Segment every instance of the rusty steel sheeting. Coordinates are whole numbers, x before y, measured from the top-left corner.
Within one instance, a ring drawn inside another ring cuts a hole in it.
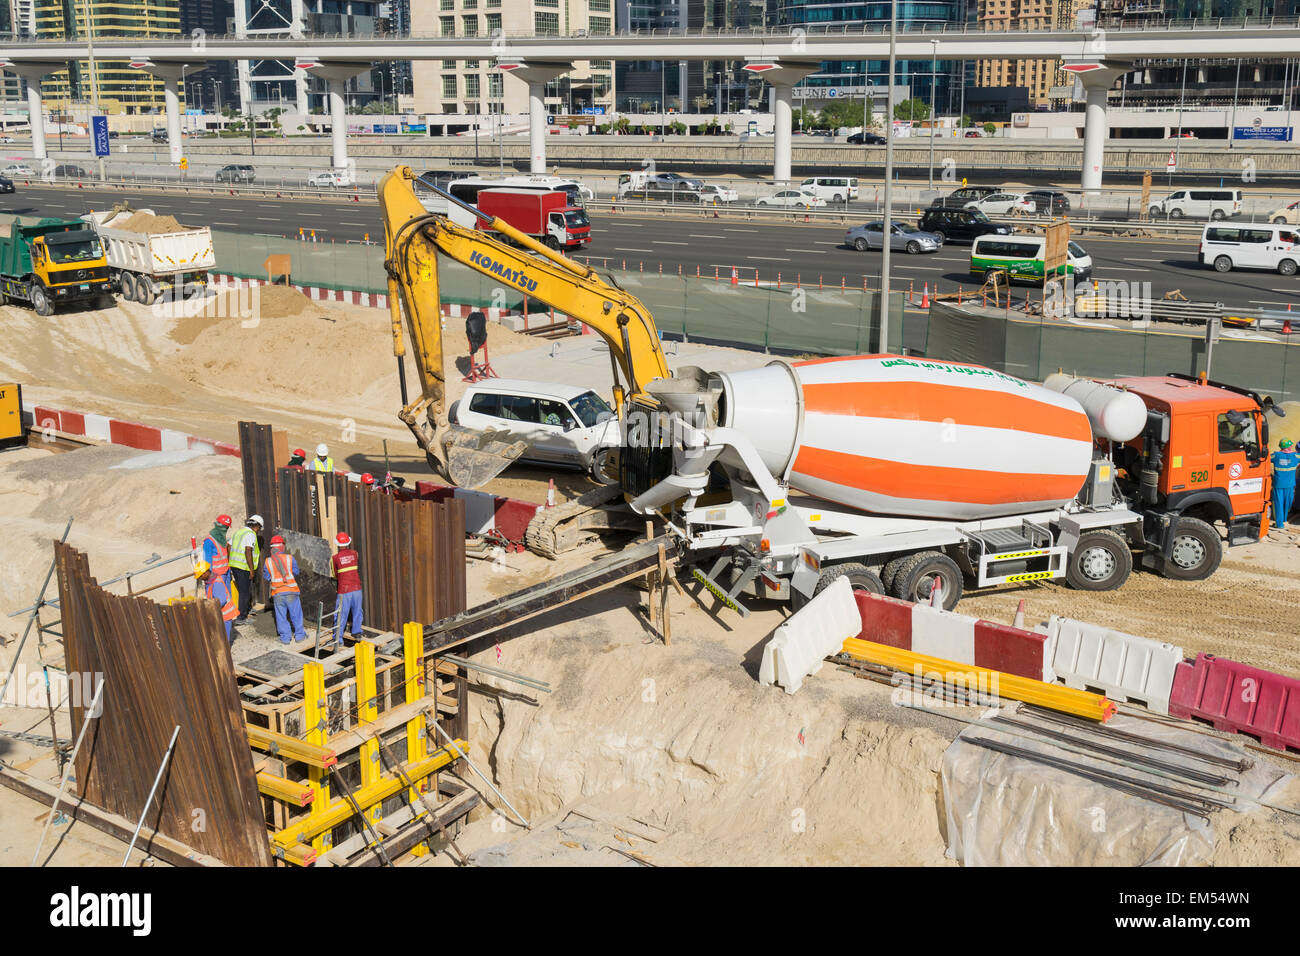
[[[102,674],[106,683],[101,716],[93,722],[76,760],[76,778],[83,798],[105,810],[136,820],[145,806],[153,777],[175,726],[182,727],[176,750],[145,822],[162,833],[231,865],[271,865],[267,833],[223,624],[216,603],[206,599],[166,606],[138,597],[115,595],[101,589],[90,573],[85,554],[59,542],[54,543],[61,599],[67,674],[89,684],[84,675]],[[94,689],[88,694],[72,695],[72,726],[80,726]]]
[[[396,632],[408,621],[428,624],[463,611],[466,605],[465,542],[465,516],[463,502],[452,499],[440,502],[419,499],[405,500],[332,474],[324,476],[325,496],[334,498],[338,530],[348,532],[358,553],[365,619],[370,626]],[[321,529],[314,474],[284,467],[278,471],[282,528],[321,537]]]

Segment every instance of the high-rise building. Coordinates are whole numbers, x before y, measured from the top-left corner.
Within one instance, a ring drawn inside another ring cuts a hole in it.
[[[569,35],[585,30],[588,36],[612,35],[614,28],[613,0],[410,0],[411,32],[445,36],[507,36],[527,33]],[[411,62],[412,96],[415,112],[477,115],[493,113],[523,113],[529,108],[526,84],[497,70],[493,59],[446,59]],[[547,85],[546,100],[550,112],[576,113],[587,107],[613,108],[613,63],[609,60],[575,61],[572,70]]]
[[[214,112],[218,104],[230,105],[236,101],[237,90],[234,84],[235,61],[220,59],[210,59],[203,70],[187,75],[183,97],[190,106]],[[223,35],[229,32],[227,23],[233,19],[233,0],[179,0],[180,33],[184,36],[193,38]]]
[[[835,28],[842,26],[888,31],[891,15],[890,3],[857,0],[769,0],[769,21],[782,27]],[[894,85],[906,87],[910,96],[930,102],[932,98],[938,113],[956,111],[960,86],[961,62],[941,60],[942,46],[936,48],[936,59],[897,59]],[[819,72],[804,79],[795,92],[805,100],[816,99],[819,91],[834,91],[837,96],[863,95],[869,85],[884,90],[888,85],[888,59],[870,60],[823,61]],[[967,16],[967,0],[927,0],[923,2],[901,2],[896,6],[899,30],[963,23]]]
[[[88,30],[95,36],[131,37],[180,35],[179,0],[37,0],[34,7],[34,33],[37,38],[61,39],[85,37]],[[101,110],[110,113],[145,113],[164,109],[163,81],[148,72],[130,67],[129,61],[98,59],[92,76],[89,61],[83,60],[70,64],[70,69],[51,74],[41,82],[45,102],[53,110],[91,101],[93,84],[96,88]]]
[[[994,58],[977,60],[975,68],[975,86],[984,90],[1008,89],[1008,100],[1014,99],[1018,108],[1023,102],[1028,108],[1052,106],[1052,88],[1063,89],[1067,85],[1061,59],[1053,57],[1037,58]],[[978,0],[978,25],[983,30],[993,32],[1010,30],[1059,28],[1072,30],[1079,12],[1093,9],[1094,0]],[[1012,90],[1023,90],[1024,94],[1012,95]]]

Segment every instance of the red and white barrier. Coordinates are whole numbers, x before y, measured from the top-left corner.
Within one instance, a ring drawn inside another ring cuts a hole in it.
[[[24,426],[38,432],[46,431],[149,451],[180,451],[199,448],[211,448],[214,454],[239,457],[239,448],[235,444],[196,437],[174,430],[127,421],[96,414],[57,409],[24,402],[22,418]]]
[[[1047,682],[1056,680],[1051,664],[1051,642],[1048,635],[891,598],[855,592],[862,624],[858,638],[954,662],[987,668]]]
[[[490,495],[482,492],[470,492],[492,501],[490,520],[479,522],[511,545],[511,550],[523,551],[525,534],[528,526],[538,510],[544,506],[516,499]],[[426,481],[416,481],[415,492],[416,497],[439,501],[449,497],[463,497],[465,490]],[[474,532],[467,515],[467,531]]]
[[[294,288],[313,301],[345,303],[365,307],[388,308],[388,294],[336,289],[309,285],[292,284],[288,287]],[[490,321],[499,321],[502,317],[516,314],[507,309],[491,306],[486,307],[459,303],[442,303],[442,314],[448,318],[465,318],[476,309],[483,312]],[[217,291],[235,288],[270,285],[266,280],[210,273],[211,286]]]

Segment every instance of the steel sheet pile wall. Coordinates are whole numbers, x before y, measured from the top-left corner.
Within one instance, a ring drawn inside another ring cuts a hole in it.
[[[428,625],[466,609],[465,544],[465,509],[462,501],[405,500],[365,487],[336,474],[321,475],[324,496],[336,502],[336,528],[349,534],[359,555],[365,619],[368,625],[399,633],[403,624],[413,621]],[[290,467],[279,470],[280,514],[283,528],[322,537],[320,503],[317,499],[316,476]]]
[[[133,821],[139,818],[175,726],[181,727],[177,745],[145,824],[231,865],[271,865],[268,837],[224,630],[216,603],[207,600],[163,606],[143,598],[115,595],[101,589],[90,573],[86,556],[75,548],[55,542],[67,671],[70,676],[102,674],[105,684],[101,715],[93,722],[76,760],[76,778],[87,801]],[[72,699],[72,724],[80,729],[94,691]]]
[[[238,422],[245,499],[246,515],[259,514],[266,520],[265,529],[279,527],[279,500],[276,491],[276,467],[271,426],[245,421]]]

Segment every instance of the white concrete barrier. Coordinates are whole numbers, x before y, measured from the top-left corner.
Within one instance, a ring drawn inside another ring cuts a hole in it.
[[[840,577],[777,628],[764,650],[759,672],[759,682],[765,685],[778,684],[790,695],[802,687],[803,678],[819,671],[826,656],[839,652],[845,640],[858,635],[862,628],[858,606],[847,578]]]
[[[1126,700],[1143,703],[1152,712],[1168,715],[1175,670],[1184,657],[1181,647],[1119,632],[1101,626],[1053,615],[1047,624],[1047,633],[1055,645],[1052,664],[1058,679],[1074,689],[1096,688],[1118,702]]]

